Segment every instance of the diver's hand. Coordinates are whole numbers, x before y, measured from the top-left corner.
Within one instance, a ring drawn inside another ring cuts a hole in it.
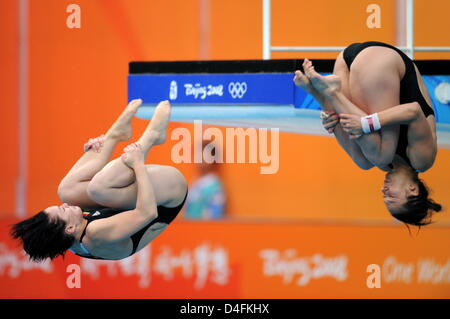
[[[340,121],[339,116],[336,112],[326,112],[322,111],[320,114],[320,116],[322,120],[322,124],[325,130],[327,130],[331,135],[334,131],[335,127],[339,122]]]
[[[352,139],[355,138],[359,137],[363,134],[364,134],[362,129],[361,122],[361,117],[356,115],[350,114],[340,114],[340,119],[341,125],[344,130],[344,131],[348,133]]]
[[[84,152],[86,152],[90,150],[91,149],[95,152],[99,153],[101,150],[103,146],[105,139],[105,135],[103,134],[98,137],[89,139],[89,141],[85,144],[84,145]]]
[[[131,144],[130,144],[124,148],[124,152],[121,156],[121,158],[124,164],[133,169],[136,165],[143,164],[144,164],[144,160],[145,160],[141,145],[138,143],[133,143]]]

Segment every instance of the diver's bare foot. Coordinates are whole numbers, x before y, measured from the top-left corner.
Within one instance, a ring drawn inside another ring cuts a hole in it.
[[[119,141],[128,141],[132,136],[132,132],[131,121],[134,115],[136,114],[137,110],[142,103],[142,99],[135,99],[130,102],[122,113],[116,121],[108,131],[105,137],[108,138],[115,139]]]
[[[171,111],[171,106],[168,100],[159,103],[155,110],[152,118],[150,123],[146,129],[142,136],[139,140],[139,142],[145,150],[149,145],[159,145],[164,143],[166,139],[166,130],[170,119]]]
[[[314,67],[311,61],[306,58],[303,65],[306,76],[310,79],[312,85],[318,92],[322,94],[326,97],[330,97],[341,89],[341,80],[339,76],[335,75],[323,76],[315,71]]]
[[[307,76],[303,74],[300,70],[296,70],[295,73],[294,81],[295,85],[301,88],[307,92],[311,94],[312,93],[316,90],[315,89],[312,85],[311,82]]]
[[[298,70],[295,71],[294,81],[295,85],[296,85],[304,90],[310,94],[314,94],[313,95],[318,93],[316,89],[313,86],[310,80],[302,71]],[[303,64],[302,63],[303,70],[306,70],[307,66],[308,66],[312,63],[307,59],[304,59]]]

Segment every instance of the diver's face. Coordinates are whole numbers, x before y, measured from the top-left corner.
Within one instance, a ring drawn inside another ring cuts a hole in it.
[[[413,180],[411,175],[403,171],[399,171],[387,173],[381,190],[383,194],[385,204],[389,211],[393,212],[397,211],[406,203],[409,196],[418,196],[418,186]]]
[[[83,219],[82,215],[82,211],[80,207],[76,206],[71,206],[65,203],[59,206],[52,206],[45,209],[44,211],[49,215],[50,219],[54,219],[58,218],[64,221],[68,225],[78,225],[81,221]]]

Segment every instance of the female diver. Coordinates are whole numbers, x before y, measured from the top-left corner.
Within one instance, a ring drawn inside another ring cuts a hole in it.
[[[25,251],[33,261],[42,261],[48,258],[53,259],[69,250],[82,257],[98,259],[116,260],[125,258],[139,251],[165,230],[170,222],[174,220],[184,203],[187,195],[187,183],[182,174],[174,167],[155,165],[145,165],[146,156],[152,147],[164,143],[171,111],[171,107],[168,101],[161,102],[157,107],[150,123],[138,141],[127,146],[121,157],[109,162],[117,142],[129,140],[132,136],[131,121],[142,101],[133,99],[106,134],[94,139],[85,144],[85,153],[63,179],[58,188],[58,196],[64,204],[48,207],[32,217],[13,225],[12,236],[21,240]]]
[[[311,62],[306,59],[303,64],[304,74],[298,69],[293,80],[297,85],[313,95],[323,108],[322,116],[325,129],[334,134],[340,145],[360,168],[366,170],[375,166],[387,172],[382,189],[385,205],[393,217],[407,224],[419,226],[430,224],[432,213],[441,211],[441,206],[429,198],[429,191],[418,174],[431,168],[435,160],[437,152],[436,125],[431,101],[419,71],[411,59],[400,50],[390,45],[379,42],[353,43],[339,54],[335,62],[333,75],[323,76],[316,72]]]

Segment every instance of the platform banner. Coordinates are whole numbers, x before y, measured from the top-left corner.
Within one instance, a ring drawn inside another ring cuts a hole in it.
[[[320,105],[315,99],[293,83],[293,73],[260,73],[256,74],[184,74],[180,75],[172,74],[132,74],[128,76],[128,99],[142,98],[145,105],[154,105],[163,100],[169,100],[175,107],[179,104],[186,105],[231,105],[246,105],[250,106],[261,105],[291,105],[298,109],[321,110]],[[436,122],[450,124],[450,76],[442,75],[424,75],[423,78],[433,104],[436,115]]]
[[[177,221],[149,246],[134,256],[118,261],[93,260],[80,258],[68,252],[65,258],[39,264],[30,262],[18,247],[8,236],[6,231],[10,221],[2,221],[0,227],[0,298],[167,298],[171,299],[198,298],[260,298],[264,299],[333,298],[450,298],[450,228],[430,226],[422,228],[417,235],[415,231],[410,235],[403,225],[391,226],[307,225],[296,222],[290,223],[187,222]]]
[[[425,84],[428,90],[433,106],[435,110],[436,122],[441,123],[445,123],[450,124],[450,76],[444,75],[436,75],[430,76],[424,75],[423,78]]]
[[[175,106],[178,104],[205,104],[209,105],[214,104],[218,105],[222,104],[281,105],[293,105],[294,101],[294,91],[293,74],[271,74],[189,74],[185,75],[167,74],[153,75],[155,74],[133,74],[128,76],[128,100],[139,98],[143,99],[144,104],[156,104],[163,100],[169,100]]]

